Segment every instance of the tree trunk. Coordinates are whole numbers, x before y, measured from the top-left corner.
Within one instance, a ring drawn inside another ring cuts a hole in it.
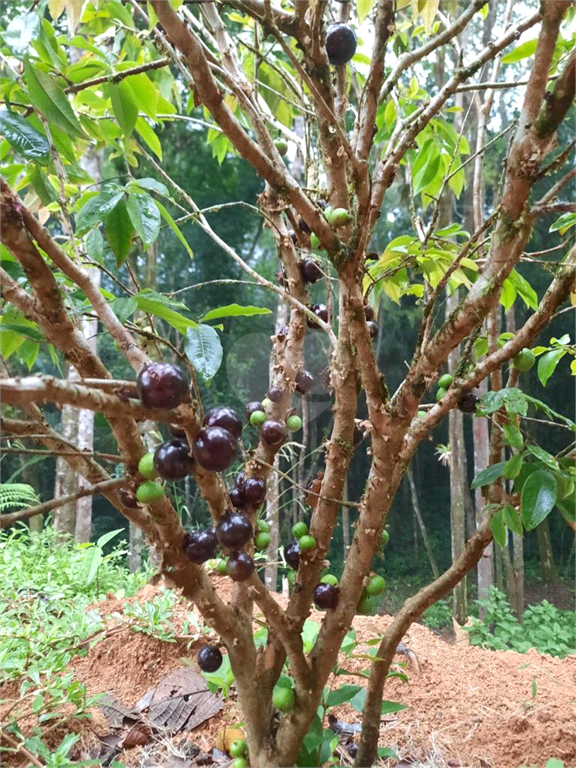
[[[142,552],[144,544],[144,536],[143,531],[132,523],[129,523],[129,569],[132,574],[142,569]]]
[[[409,484],[413,510],[421,532],[428,559],[435,578],[439,578],[439,571],[434,557],[420,509],[419,504],[412,466],[410,464],[407,470],[407,476]]]
[[[474,471],[475,475],[487,468],[489,460],[489,439],[488,420],[484,418],[473,418],[474,464]],[[494,546],[492,540],[486,547],[477,567],[477,589],[478,599],[486,599],[494,582]],[[476,526],[479,527],[481,523],[482,511],[485,505],[485,501],[482,492],[482,488],[476,488],[475,493],[476,517]],[[478,387],[479,395],[483,395],[488,389],[486,379]],[[481,607],[480,612],[480,618],[483,618],[485,611]]]
[[[343,542],[343,558],[345,562],[350,545],[349,513],[349,507],[346,505],[342,505],[342,520]],[[342,497],[344,501],[348,501],[348,481],[346,480],[343,491],[343,495]]]
[[[75,494],[78,486],[78,476],[60,456],[56,462],[56,470],[54,492],[54,498]],[[52,519],[55,530],[64,535],[74,535],[75,529],[76,501],[61,506],[55,510]],[[78,419],[80,411],[74,407],[65,405],[62,410],[60,429],[63,438],[76,442],[78,430]],[[68,379],[78,378],[78,375],[71,366],[68,375]]]
[[[32,466],[29,461],[28,462],[24,456],[21,458],[22,464],[22,477],[23,481],[32,487],[38,492],[39,491],[38,482],[38,474],[34,472]],[[38,533],[42,532],[44,516],[42,515],[37,515],[28,519],[28,523],[30,532]]]
[[[549,524],[547,517],[536,527],[539,554],[543,579],[546,584],[558,583],[558,572],[554,560],[551,543]]]
[[[523,542],[523,538],[520,534],[512,533],[513,551],[513,568],[516,587],[516,602],[514,607],[516,615],[519,621],[522,621],[524,609],[524,565]]]

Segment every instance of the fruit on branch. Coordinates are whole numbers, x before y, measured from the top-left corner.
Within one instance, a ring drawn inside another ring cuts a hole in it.
[[[246,475],[244,471],[240,471],[236,477],[235,482],[235,486],[240,489],[243,489],[244,484],[246,479]]]
[[[123,488],[119,489],[119,496],[122,504],[126,507],[130,509],[135,509],[140,507],[140,506],[136,497],[130,490]]]
[[[375,316],[373,307],[369,304],[365,304],[363,308],[366,321],[370,321],[374,320],[374,316]]]
[[[268,532],[270,531],[270,527],[267,521],[263,519],[259,519],[256,524],[257,531],[262,532]]]
[[[301,553],[299,541],[298,539],[293,539],[290,543],[284,550],[284,555],[286,562],[289,566],[295,570],[297,570],[299,566],[300,554]]]
[[[216,535],[218,540],[223,547],[230,549],[237,549],[242,547],[252,539],[253,535],[253,529],[249,519],[245,516],[237,512],[225,513],[220,519],[216,527]]]
[[[309,372],[303,369],[302,369],[297,372],[295,379],[295,391],[302,395],[308,393],[314,384],[314,379],[313,375]]]
[[[266,415],[264,411],[256,410],[250,416],[249,422],[252,426],[259,427],[263,424],[266,419]]]
[[[278,140],[275,142],[275,146],[278,152],[281,156],[285,156],[287,153],[288,149],[288,145],[286,141],[284,140]]]
[[[178,439],[174,439],[163,443],[157,447],[153,457],[154,467],[157,473],[165,480],[181,480],[191,473],[193,465],[193,459],[189,454],[190,448],[188,443]]]
[[[225,406],[218,406],[207,412],[203,420],[203,426],[208,427],[220,427],[228,431],[236,439],[240,438],[242,430],[242,422],[234,410]]]
[[[267,399],[274,403],[278,403],[282,400],[283,394],[283,390],[279,387],[274,386],[269,389],[267,395]]]
[[[237,447],[237,442],[227,429],[215,426],[202,429],[198,434],[193,446],[193,451],[194,457],[200,466],[210,471],[222,471],[228,468],[235,458]]]
[[[375,613],[377,605],[373,597],[365,593],[363,593],[357,606],[356,613],[360,615],[372,615]]]
[[[245,502],[244,495],[242,489],[237,487],[233,487],[235,488],[230,489],[229,494],[230,500],[233,506],[237,508],[242,507]]]
[[[335,609],[338,603],[339,589],[336,585],[321,582],[315,586],[313,593],[313,599],[315,604],[318,609],[322,610]]]
[[[188,531],[185,536],[184,543],[185,553],[189,560],[196,564],[201,564],[214,557],[218,547],[218,540],[214,527],[204,530]]]
[[[197,655],[197,663],[201,670],[208,673],[213,673],[219,669],[223,660],[222,654],[216,646],[205,645],[200,649]]]
[[[307,257],[303,257],[299,263],[299,267],[302,278],[306,283],[316,283],[325,276],[314,259]]]
[[[262,402],[262,404],[265,410],[267,410],[270,406],[272,402],[268,397],[265,397]]]
[[[238,757],[233,760],[231,764],[231,768],[248,768],[248,762],[246,758],[242,757]]]
[[[329,222],[334,226],[338,228],[344,226],[348,224],[352,221],[352,217],[350,213],[344,208],[334,208],[327,217]]]
[[[221,575],[226,575],[227,571],[227,564],[228,558],[223,558],[218,560],[216,568],[218,573]]]
[[[313,232],[310,237],[310,243],[312,250],[316,250],[320,249],[321,245],[320,240],[317,235]]]
[[[266,494],[266,483],[264,479],[248,477],[244,482],[243,487],[243,491],[245,502],[254,506],[260,506],[264,501]]]
[[[274,446],[278,446],[286,439],[288,432],[284,424],[278,421],[272,420],[266,420],[262,426],[261,433],[262,440],[269,445]]]
[[[419,410],[417,413],[417,418],[422,418],[426,416],[427,414],[427,412],[423,410]]]
[[[235,581],[245,581],[251,576],[255,569],[254,562],[252,558],[247,554],[243,552],[233,552],[228,559],[226,574]]]
[[[143,405],[148,408],[172,409],[178,406],[186,400],[189,395],[189,385],[184,371],[179,367],[173,364],[164,362],[157,362],[145,366],[137,376],[137,391]]]
[[[338,581],[337,577],[332,574],[325,574],[325,575],[321,577],[320,582],[322,584],[328,584],[334,586],[338,586]]]
[[[154,466],[154,454],[151,452],[143,455],[139,461],[138,466],[138,470],[143,477],[150,479],[154,477],[156,473]]]
[[[316,539],[312,536],[307,534],[299,538],[299,545],[301,552],[310,551],[316,548],[317,544]]]
[[[269,532],[263,531],[257,534],[254,541],[254,545],[257,550],[260,551],[267,549],[271,542],[271,536]]]
[[[229,748],[230,757],[239,758],[244,757],[247,753],[248,749],[246,740],[239,739],[234,741],[233,741]]]
[[[480,398],[475,394],[470,392],[463,395],[458,401],[457,406],[462,412],[467,413],[475,413],[478,403]]]
[[[529,371],[535,364],[536,357],[533,351],[528,348],[524,348],[514,357],[512,363],[514,368],[522,372]]]
[[[186,432],[184,428],[176,424],[170,424],[170,432],[174,438],[178,438],[183,440],[187,440]]]
[[[329,61],[332,65],[343,65],[350,61],[353,57],[356,51],[357,45],[357,37],[355,31],[347,23],[335,23],[328,28],[326,36],[326,49]]]
[[[295,695],[292,688],[278,685],[273,688],[273,695],[272,702],[274,708],[285,712],[289,711],[294,707],[295,701]]]
[[[322,321],[326,324],[328,321],[328,309],[326,305],[322,304],[313,304],[310,308],[313,313]],[[321,326],[309,317],[307,319],[307,324],[310,329],[319,329]]]
[[[309,531],[308,525],[304,521],[299,521],[293,525],[291,530],[292,534],[296,539],[300,539],[303,536],[307,535]]]
[[[136,499],[143,504],[150,504],[158,500],[164,496],[164,491],[163,486],[156,482],[150,480],[141,484],[136,491]]]
[[[385,528],[382,532],[381,537],[381,543],[383,547],[387,545],[390,539],[390,534]]]
[[[440,387],[440,388],[437,389],[436,396],[436,401],[440,401],[444,396],[446,393],[446,389]]]
[[[375,321],[367,321],[366,325],[367,325],[369,332],[371,338],[374,339],[378,336],[379,328]]]
[[[290,432],[296,432],[301,430],[302,426],[302,419],[297,414],[293,414],[288,418],[286,423],[287,427]]]
[[[289,229],[288,231],[288,235],[289,235],[294,245],[296,245],[298,244],[298,240],[295,232],[293,229]]]
[[[380,575],[373,575],[369,580],[365,588],[367,594],[371,596],[375,596],[381,594],[384,590],[386,586],[386,582],[384,578]]]
[[[358,744],[351,742],[347,747],[348,754],[349,754],[351,758],[355,759],[358,752]]]
[[[265,411],[263,404],[259,401],[251,401],[245,405],[245,412],[247,420],[250,420],[251,415],[256,411]]]
[[[303,233],[308,234],[311,232],[310,226],[307,223],[302,217],[298,217],[298,226]]]
[[[438,383],[438,387],[442,388],[446,390],[452,385],[453,381],[453,375],[446,373],[439,378]]]

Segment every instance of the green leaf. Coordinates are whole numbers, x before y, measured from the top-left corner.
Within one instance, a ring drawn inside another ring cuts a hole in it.
[[[358,712],[362,712],[364,707],[366,696],[366,689],[362,687],[355,696],[350,700],[350,704],[354,710]]]
[[[399,703],[391,701],[383,700],[381,703],[381,714],[383,715],[401,711],[408,708],[408,705],[403,705]]]
[[[115,530],[106,532],[106,533],[99,537],[96,542],[96,546],[102,548],[112,539],[118,535],[118,534],[122,533],[124,529],[117,529]]]
[[[511,52],[503,56],[501,60],[502,64],[508,64],[516,62],[533,55],[536,49],[537,43],[537,39],[532,39],[519,45]]]
[[[184,236],[172,217],[165,207],[160,202],[154,201],[159,210],[162,217],[167,223],[183,246],[184,246],[191,259],[195,257],[193,251],[187,242]]]
[[[46,340],[44,335],[35,324],[30,324],[6,322],[2,322],[0,326],[0,330],[3,334],[6,331],[11,331],[19,334],[19,335],[37,342],[43,342]]]
[[[529,453],[533,455],[549,468],[555,471],[559,471],[560,469],[557,459],[551,454],[539,446],[535,445],[529,445],[526,450]]]
[[[134,96],[129,84],[124,79],[118,83],[109,83],[108,88],[108,92],[111,99],[113,111],[119,126],[125,136],[129,136],[132,132],[135,126],[138,115],[138,107],[134,99]]]
[[[152,191],[168,198],[169,194],[167,187],[162,183],[153,178],[146,177],[144,178],[131,180],[126,186],[128,189],[145,190]]]
[[[127,77],[124,81],[128,84],[132,92],[133,99],[140,111],[144,112],[148,116],[153,119],[156,117],[158,98],[158,92],[155,86],[145,72]]]
[[[71,136],[85,138],[85,135],[64,91],[50,75],[32,66],[27,58],[24,64],[24,76],[31,102],[44,116],[48,121],[58,127],[65,133]]]
[[[506,543],[506,528],[504,524],[502,509],[492,517],[490,524],[494,540],[500,547],[504,547]]]
[[[499,410],[504,407],[509,416],[517,415],[526,416],[528,409],[528,397],[520,389],[512,387],[486,393],[482,398],[479,407],[480,412],[484,415],[489,415]]]
[[[94,579],[103,559],[102,550],[98,547],[94,546],[89,549],[86,557],[87,573],[85,579],[85,584],[90,584]]]
[[[329,692],[325,706],[329,708],[335,706],[342,704],[349,701],[355,697],[360,690],[362,690],[362,686],[356,685],[344,685]]]
[[[105,217],[105,231],[110,247],[116,257],[119,266],[123,263],[130,252],[134,230],[132,223],[128,214],[124,200],[120,200],[112,211]]]
[[[568,425],[572,431],[576,431],[576,425],[572,420],[561,414],[555,411],[546,404],[536,398],[526,395],[526,400],[537,408],[543,411],[549,418],[553,420],[555,419]]]
[[[56,199],[56,193],[53,187],[48,180],[47,175],[44,169],[40,167],[38,163],[33,163],[29,170],[29,178],[38,196],[44,205],[48,205]]]
[[[164,320],[182,334],[186,334],[188,329],[197,327],[197,323],[186,317],[174,309],[174,306],[181,306],[158,293],[148,290],[144,290],[134,296],[138,303],[138,308]]]
[[[572,493],[563,499],[557,501],[557,506],[565,520],[570,524],[574,524],[576,521],[576,496],[574,490]]]
[[[516,509],[509,503],[507,503],[502,510],[503,523],[513,532],[521,536],[523,535],[523,530],[521,518]]]
[[[511,422],[509,422],[503,425],[503,431],[507,444],[518,450],[522,450],[524,445],[524,441],[522,433],[518,427]]]
[[[126,207],[131,221],[137,234],[141,239],[145,247],[148,246],[156,240],[160,231],[160,213],[152,197],[148,193],[140,194],[130,192],[128,196]]]
[[[144,118],[139,116],[136,121],[135,127],[137,132],[153,153],[162,161],[162,150],[160,141],[153,129]]]
[[[200,325],[195,328],[189,328],[186,334],[185,350],[186,354],[203,380],[207,382],[212,379],[220,367],[222,360],[223,352],[220,340],[217,332],[211,326],[205,325]]]
[[[513,479],[517,477],[520,473],[522,466],[523,460],[523,456],[520,452],[510,457],[506,463],[503,470],[503,476],[507,479]]]
[[[471,489],[484,486],[489,485],[502,476],[506,462],[502,461],[495,464],[491,465],[477,475],[471,483]]]
[[[553,374],[559,362],[566,353],[565,349],[553,349],[539,357],[537,371],[538,377],[542,385],[545,386],[550,378]]]
[[[527,280],[520,273],[513,269],[507,279],[509,280],[516,289],[517,293],[521,296],[526,306],[532,309],[537,309],[539,304],[538,295]]]
[[[89,232],[86,238],[86,250],[89,256],[96,261],[101,262],[104,254],[104,240],[99,228],[95,228]]]
[[[357,0],[356,9],[359,24],[362,24],[365,19],[369,13],[374,4],[374,0]]]
[[[200,320],[200,322],[204,322],[225,317],[236,316],[247,316],[270,314],[271,310],[263,307],[247,306],[243,306],[236,304],[232,304],[218,308],[217,308],[206,313]]]
[[[550,227],[549,230],[550,232],[557,231],[562,235],[572,227],[576,224],[576,213],[572,212],[566,212],[559,217]]]
[[[112,308],[121,323],[125,323],[138,308],[138,302],[135,297],[131,296],[132,297],[126,297],[116,298],[112,303]]]
[[[38,38],[40,31],[40,17],[38,13],[32,12],[17,16],[11,20],[6,29],[1,33],[5,43],[16,55],[21,55],[27,52],[31,43]]]
[[[525,528],[530,531],[535,528],[543,521],[553,508],[556,502],[557,492],[557,486],[553,475],[545,470],[537,470],[529,476],[523,486],[521,496],[521,513]]]
[[[38,131],[23,117],[13,112],[2,110],[0,113],[0,129],[7,141],[27,158],[40,160],[47,163],[50,147],[48,141],[45,136]]]
[[[76,224],[76,231],[79,236],[83,234],[96,224],[100,223],[105,216],[113,211],[124,195],[123,189],[118,184],[110,184],[101,188],[101,192],[88,200],[82,207],[77,215]]]

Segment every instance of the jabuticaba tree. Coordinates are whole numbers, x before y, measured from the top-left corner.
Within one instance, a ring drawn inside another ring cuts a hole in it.
[[[493,536],[537,525],[555,506],[573,527],[573,471],[559,458],[525,448],[521,420],[529,408],[543,409],[548,420],[559,418],[552,407],[522,393],[530,346],[574,291],[574,250],[564,236],[574,224],[574,205],[563,200],[572,148],[557,145],[557,131],[572,105],[576,53],[568,27],[569,2],[523,3],[505,19],[503,3],[483,42],[487,2],[478,0],[439,13],[437,1],[418,4],[377,0],[360,5],[312,1],[125,2],[85,3],[81,18],[67,18],[59,4],[41,4],[14,17],[2,37],[2,245],[3,349],[8,365],[34,367],[40,340],[55,361],[75,366],[78,380],[31,372],[1,379],[4,433],[13,436],[33,435],[95,486],[112,479],[97,457],[73,450],[42,417],[44,403],[93,409],[106,417],[124,468],[125,486],[97,488],[161,553],[161,571],[172,586],[193,602],[221,640],[201,653],[200,668],[214,669],[224,649],[230,658],[253,766],[294,766],[353,616],[384,586],[371,573],[372,560],[382,545],[388,511],[411,459],[432,429],[455,407],[491,422],[490,467],[476,481],[485,487],[485,517],[449,569],[407,601],[385,632],[371,667],[356,765],[374,764],[384,681],[398,642],[423,610],[450,591],[475,565]],[[210,237],[220,278],[238,273],[288,303],[289,321],[272,339],[272,374],[244,419],[223,403],[204,415],[199,389],[221,365],[222,350],[218,327],[223,318],[248,317],[263,309],[227,303],[198,319],[193,305],[141,289],[133,267],[162,232],[194,257],[179,225]],[[318,384],[303,355],[307,333],[324,340],[323,380],[331,394],[332,419],[319,476],[301,496],[310,509],[310,526],[284,548],[296,583],[286,607],[281,607],[259,578],[253,538],[264,548],[270,539],[261,512],[267,477],[277,454],[300,426],[300,402]],[[201,132],[220,164],[240,158],[261,183],[252,204],[278,260],[279,278],[269,281],[258,270],[257,249],[235,250],[218,231],[218,221],[164,170],[162,157],[187,148],[164,140],[163,127],[179,119]],[[457,212],[470,160],[480,176],[493,144],[472,159],[462,105],[476,89],[489,89],[488,70],[515,96],[516,124],[500,126],[509,142],[497,195],[476,231],[467,233]],[[401,384],[393,389],[374,358],[381,296],[418,307],[418,329]],[[370,444],[369,470],[354,501],[357,520],[341,579],[321,579],[352,456],[359,441]],[[519,271],[537,217],[553,213],[553,258],[546,261],[546,287],[537,298]],[[213,525],[185,532],[164,483],[190,473],[210,512]],[[100,333],[134,372],[133,380],[116,381],[78,328],[83,313],[98,317]],[[514,293],[530,310],[513,336],[487,340],[483,321]],[[374,252],[374,232],[383,240],[401,181],[411,224],[406,234]],[[81,154],[102,149],[114,172],[97,184],[77,163]],[[204,563],[221,551],[219,571],[235,581],[231,603],[221,599]],[[301,632],[313,602],[325,615],[312,649],[305,653]],[[164,440],[150,459],[139,429],[144,422],[156,422]],[[476,385],[500,369],[509,374],[505,386],[477,399]],[[547,355],[544,378],[573,347],[535,347],[536,359]],[[435,385],[452,351],[461,350],[455,376],[437,394]],[[255,604],[269,628],[265,645],[255,646],[252,617]],[[103,270],[106,290],[95,287],[87,267]],[[548,174],[552,183],[539,200],[532,188]],[[363,391],[368,416],[357,426],[359,392]],[[444,298],[457,292],[459,302],[445,318]],[[291,689],[276,686],[282,672],[291,679]],[[532,43],[516,45],[526,31]],[[228,488],[223,473],[236,477]]]

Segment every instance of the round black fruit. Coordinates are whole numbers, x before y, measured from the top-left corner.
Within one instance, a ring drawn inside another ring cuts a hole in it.
[[[371,305],[365,303],[364,308],[363,306],[366,321],[370,321],[374,320],[374,310]]]
[[[243,506],[245,502],[244,494],[241,488],[233,487],[229,492],[230,501],[234,507],[239,508]]]
[[[457,406],[462,412],[467,413],[475,413],[477,405],[479,401],[478,396],[471,392],[470,392],[463,395],[458,401]]]
[[[210,427],[201,430],[198,434],[193,447],[193,451],[194,457],[200,466],[210,471],[222,471],[228,468],[233,461],[236,454],[237,447],[237,443],[233,436],[227,430],[220,427]]]
[[[303,395],[310,391],[314,383],[314,379],[313,375],[309,372],[301,368],[297,373],[295,378],[296,392]]]
[[[226,570],[227,575],[235,581],[243,581],[249,578],[255,570],[254,561],[249,555],[243,552],[233,552],[228,559]]]
[[[281,401],[283,396],[283,390],[279,387],[271,387],[267,394],[268,399],[274,403],[277,403]]]
[[[265,411],[263,404],[259,401],[251,401],[245,405],[245,412],[247,420],[249,421],[252,414],[256,411]]]
[[[139,508],[140,506],[136,497],[130,490],[123,488],[119,489],[119,495],[121,502],[126,508],[133,509]]]
[[[304,257],[299,263],[299,267],[301,275],[304,281],[308,283],[316,283],[325,276],[317,264],[312,258]]]
[[[172,409],[181,404],[189,396],[189,385],[183,370],[174,364],[163,362],[157,362],[146,366],[139,372],[137,379],[137,388],[138,394],[144,406],[152,408]]]
[[[221,545],[230,549],[236,549],[243,546],[253,538],[253,528],[248,518],[241,514],[236,512],[224,514],[220,519],[216,528],[216,536]]]
[[[367,321],[367,325],[370,335],[371,338],[374,339],[377,337],[379,330],[378,325],[373,321]]]
[[[337,23],[330,26],[327,31],[326,40],[326,49],[330,63],[334,65],[341,65],[345,64],[352,59],[356,51],[357,45],[357,38],[355,32],[348,24],[342,23]]]
[[[264,501],[266,494],[266,484],[264,480],[259,478],[247,478],[244,483],[243,491],[245,502],[254,506],[260,506]]]
[[[186,533],[184,544],[186,556],[195,564],[201,564],[212,558],[214,558],[218,547],[218,542],[214,528],[204,530],[190,531]]]
[[[202,671],[209,673],[217,671],[221,666],[223,658],[219,649],[214,646],[204,646],[198,651],[197,659],[198,665]]]
[[[193,465],[193,459],[189,454],[190,448],[188,443],[178,439],[174,439],[163,443],[156,448],[154,455],[154,467],[157,473],[165,480],[180,480],[188,476],[191,472]]]
[[[309,234],[311,231],[310,227],[302,217],[299,217],[298,221],[298,225],[300,229],[303,233]]]
[[[242,489],[244,485],[246,478],[245,472],[244,471],[240,471],[236,477],[235,482],[236,487]]]
[[[310,307],[312,311],[319,319],[325,323],[329,322],[328,321],[328,309],[326,305],[322,304],[315,304]],[[308,327],[312,329],[319,329],[320,325],[308,317],[307,322]]]
[[[300,554],[301,551],[298,539],[293,539],[288,546],[284,549],[284,556],[286,561],[289,566],[295,570],[297,570],[299,566]]]
[[[323,610],[334,609],[337,605],[339,592],[338,587],[331,584],[323,583],[318,583],[314,589],[313,596],[314,602],[319,609]]]
[[[275,446],[281,444],[286,439],[288,432],[284,424],[278,421],[272,420],[266,420],[262,426],[261,433],[262,440],[269,445]]]
[[[242,422],[234,410],[225,406],[220,406],[212,409],[205,414],[202,424],[206,427],[220,427],[225,429],[237,439],[240,438],[242,430]]]

